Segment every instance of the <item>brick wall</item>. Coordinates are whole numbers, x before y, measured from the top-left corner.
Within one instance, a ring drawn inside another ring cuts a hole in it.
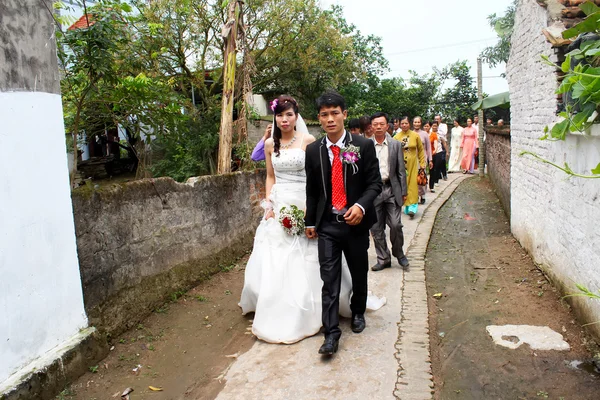
[[[501,130],[494,127],[489,127],[486,133],[486,151],[487,173],[494,186],[506,213],[510,216],[511,166],[511,139],[509,130]]]
[[[519,0],[510,58],[507,69],[511,101],[511,226],[514,235],[558,285],[562,285],[565,292],[574,293],[574,282],[585,284],[593,290],[600,289],[600,230],[597,225],[600,220],[600,181],[570,178],[562,172],[550,166],[519,155],[524,150],[532,151],[549,160],[561,165],[567,162],[575,171],[588,173],[600,160],[600,138],[580,135],[570,135],[565,142],[540,141],[545,126],[556,121],[556,94],[557,82],[555,70],[541,61],[540,55],[544,54],[556,61],[555,53],[541,31],[549,24],[548,10],[542,7],[534,0]],[[600,321],[600,302],[581,298],[575,298],[576,309],[584,320]],[[600,337],[600,324],[591,326]],[[558,0],[548,0],[554,4]]]
[[[91,324],[102,330],[116,334],[132,326],[157,307],[173,292],[186,288],[220,270],[220,265],[228,265],[251,248],[255,230],[262,214],[259,202],[264,196],[265,171],[191,178],[186,185],[178,183],[169,178],[136,181],[107,189],[97,190],[82,188],[72,193],[78,253],[85,305]]]

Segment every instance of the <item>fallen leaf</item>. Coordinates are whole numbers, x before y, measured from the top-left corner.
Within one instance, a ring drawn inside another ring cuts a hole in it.
[[[153,391],[163,391],[163,389],[158,387],[150,386],[148,388]]]
[[[439,299],[443,296],[443,293],[437,293],[433,295],[434,298]]]

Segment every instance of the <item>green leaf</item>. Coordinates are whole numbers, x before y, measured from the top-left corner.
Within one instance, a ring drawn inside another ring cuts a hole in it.
[[[585,57],[592,57],[598,55],[600,52],[600,48],[595,48],[585,51]]]
[[[582,81],[580,81],[573,85],[572,90],[572,95],[573,99],[579,99],[585,90],[587,88],[580,82]]]
[[[585,3],[580,5],[579,8],[588,16],[598,12],[600,12],[600,7],[596,6],[597,5],[590,1],[585,2]]]
[[[551,136],[556,139],[564,140],[565,139],[570,127],[570,119],[566,119],[558,123],[553,126],[551,132]]]
[[[121,7],[124,12],[129,13],[132,11],[132,7],[128,4],[124,2],[122,4],[121,2]]]
[[[592,174],[598,175],[599,173],[600,175],[600,163],[596,166],[597,167],[591,170]]]
[[[586,19],[569,29],[565,30],[562,34],[563,38],[566,39],[572,38],[582,33],[592,32],[596,32],[598,28],[598,22],[600,19],[600,11],[589,15]]]
[[[569,54],[568,54],[565,59],[561,66],[561,68],[562,72],[566,73],[569,72],[569,71],[571,67],[571,57],[573,57]]]

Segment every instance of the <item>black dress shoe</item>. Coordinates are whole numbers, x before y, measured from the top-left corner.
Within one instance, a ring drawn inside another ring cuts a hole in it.
[[[386,268],[390,268],[391,266],[391,260],[390,262],[382,264],[378,263],[371,267],[371,270],[374,271],[380,271]]]
[[[352,317],[351,328],[354,333],[359,333],[363,331],[365,329],[366,325],[364,314],[356,314]]]
[[[406,256],[404,256],[400,258],[399,257],[398,261],[400,265],[404,268],[408,268],[409,266],[409,262]]]
[[[322,346],[320,348],[318,352],[319,354],[326,355],[332,355],[337,352],[338,348],[339,340],[332,337],[326,337],[324,342]]]

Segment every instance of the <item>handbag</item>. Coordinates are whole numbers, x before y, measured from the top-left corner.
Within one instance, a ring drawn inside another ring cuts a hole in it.
[[[424,169],[419,169],[419,171],[417,177],[417,184],[420,186],[426,186],[428,183],[428,179]]]

